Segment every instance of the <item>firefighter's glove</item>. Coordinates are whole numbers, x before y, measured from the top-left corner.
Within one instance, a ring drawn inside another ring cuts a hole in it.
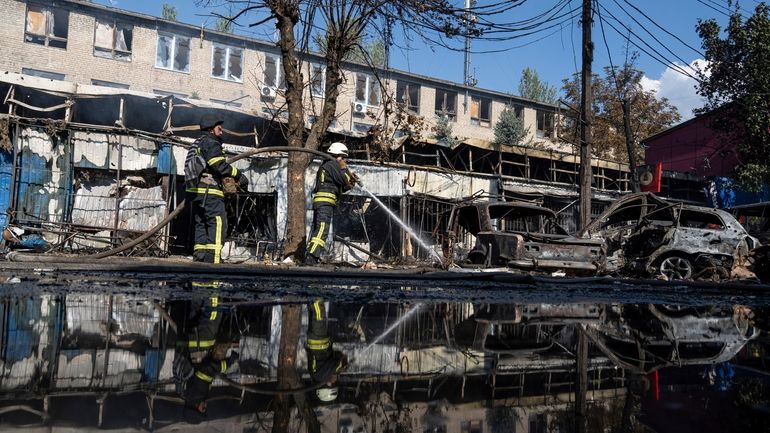
[[[238,187],[236,182],[233,177],[225,177],[222,181],[223,187],[223,191],[226,196],[236,195],[238,191]]]
[[[352,172],[349,172],[351,179],[350,184],[352,185],[350,186],[355,186],[357,184],[361,186],[363,186],[359,177],[359,176]]]
[[[248,192],[249,190],[249,184],[250,184],[249,180],[246,176],[242,175],[239,177],[238,188],[243,192]]]

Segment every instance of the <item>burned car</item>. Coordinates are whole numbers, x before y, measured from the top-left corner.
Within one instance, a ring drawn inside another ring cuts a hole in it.
[[[487,201],[471,204],[459,205],[453,208],[449,220],[450,257],[461,266],[493,268],[504,267],[521,270],[550,272],[560,270],[571,273],[582,273],[593,274],[602,267],[604,259],[604,241],[595,239],[581,239],[570,235],[558,224],[556,215],[552,210],[525,202],[505,202]],[[468,247],[473,246],[470,251],[461,249],[463,245]]]
[[[606,322],[589,322],[584,329],[586,333],[599,350],[604,353],[619,367],[644,374],[668,366],[715,364],[730,361],[751,340],[757,338],[761,331],[753,325],[753,314],[750,308],[742,305],[685,307],[665,305],[615,305],[606,312]]]
[[[624,197],[614,203],[595,220],[578,234],[582,237],[605,240],[607,249],[606,272],[633,276],[652,277],[661,276],[669,280],[697,280],[719,281],[731,278],[734,267],[744,265],[750,251],[758,245],[758,241],[747,233],[734,217],[725,211],[667,201],[649,193],[636,193]]]

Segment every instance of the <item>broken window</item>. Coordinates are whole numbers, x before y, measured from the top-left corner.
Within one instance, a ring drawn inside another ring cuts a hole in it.
[[[310,64],[310,85],[311,95],[315,97],[324,97],[325,93],[325,69],[322,65],[318,64]]]
[[[438,115],[448,115],[452,121],[456,119],[456,93],[449,91],[440,89],[436,89],[435,102],[435,113]]]
[[[157,41],[156,68],[171,70],[179,72],[189,72],[190,52],[190,38],[177,35],[159,32]]]
[[[221,45],[214,45],[212,55],[212,76],[216,78],[224,79],[229,81],[242,82],[242,65],[243,53],[242,49],[238,48]]]
[[[418,84],[397,81],[397,102],[403,106],[406,109],[419,115],[420,93],[420,85]]]
[[[280,57],[270,55],[266,55],[265,60],[263,81],[265,85],[275,89],[276,88],[285,89],[286,87],[285,77],[282,71],[281,66]]]
[[[554,114],[555,113],[541,110],[537,110],[537,129],[536,133],[538,138],[553,138],[554,122]]]
[[[99,57],[110,58],[121,60],[130,61],[131,57],[133,33],[133,26],[119,23],[113,20],[96,19],[94,43],[94,55]]]
[[[471,124],[489,127],[491,123],[491,100],[486,98],[472,97],[471,100],[470,112],[471,116]]]
[[[380,89],[379,84],[373,76],[361,73],[356,73],[356,83],[355,102],[362,103],[368,106],[380,106]]]
[[[680,214],[679,223],[681,227],[703,229],[720,230],[724,230],[724,223],[717,215],[709,213],[690,210],[682,210]]]
[[[69,15],[68,11],[64,10],[38,6],[28,5],[26,17],[25,36],[25,41],[42,45],[66,49],[68,33],[68,21]]]

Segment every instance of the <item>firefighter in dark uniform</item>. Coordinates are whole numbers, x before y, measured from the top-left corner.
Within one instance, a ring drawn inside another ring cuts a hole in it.
[[[331,144],[327,152],[336,158],[332,160],[328,160],[322,164],[317,173],[312,202],[314,212],[310,239],[307,245],[307,252],[305,260],[305,265],[313,265],[319,263],[321,256],[324,252],[333,214],[339,195],[351,189],[359,179],[348,169],[346,160],[348,155],[348,148],[342,143],[336,142]]]
[[[186,406],[199,414],[206,413],[206,403],[211,385],[216,375],[225,373],[238,360],[238,353],[234,351],[226,357],[227,345],[218,344],[218,340],[230,341],[221,335],[220,328],[225,313],[219,306],[220,299],[217,293],[210,290],[219,288],[220,282],[193,282],[193,299],[184,313],[184,317],[176,320],[181,327],[177,329],[178,337],[173,365],[173,373],[178,393],[184,400]]]
[[[246,191],[248,187],[248,179],[234,167],[227,163],[222,148],[223,119],[210,114],[201,117],[200,128],[204,134],[199,140],[199,147],[201,155],[206,162],[206,168],[195,185],[186,185],[186,192],[191,200],[194,223],[194,247],[193,256],[195,261],[214,263],[221,263],[221,252],[225,236],[227,232],[227,216],[225,206],[225,190],[223,185],[233,179],[241,190]]]
[[[323,402],[331,402],[337,398],[338,390],[336,385],[337,375],[345,369],[348,363],[346,356],[339,351],[333,350],[332,343],[328,330],[327,316],[324,303],[318,299],[308,305],[308,325],[306,351],[309,373],[313,384],[324,384],[316,390],[316,397]]]

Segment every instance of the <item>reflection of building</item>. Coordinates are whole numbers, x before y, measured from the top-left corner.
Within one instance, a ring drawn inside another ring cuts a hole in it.
[[[575,399],[576,346],[579,334],[586,331],[598,344],[592,345],[584,362],[588,373],[589,431],[603,431],[606,426],[619,425],[629,393],[631,379],[639,376],[640,369],[629,362],[624,353],[606,342],[611,338],[621,341],[643,336],[642,348],[660,358],[661,352],[651,346],[673,339],[680,347],[679,358],[665,364],[686,363],[691,367],[729,360],[754,334],[742,309],[712,308],[678,309],[660,307],[583,304],[465,304],[428,302],[410,305],[393,303],[329,303],[330,333],[335,349],[344,352],[352,364],[339,377],[339,404],[315,408],[325,431],[385,431],[397,425],[410,431],[462,432],[490,432],[504,425],[517,432],[570,431]],[[170,367],[177,342],[172,323],[190,307],[189,299],[153,300],[136,296],[77,294],[5,300],[0,304],[2,350],[0,354],[0,410],[15,405],[34,411],[26,414],[16,410],[2,419],[15,425],[36,422],[49,414],[54,424],[62,420],[76,425],[131,426],[165,425],[179,421],[179,399],[175,395]],[[275,386],[281,324],[280,307],[271,303],[219,298],[219,308],[225,308],[231,318],[224,323],[235,337],[226,344],[240,352],[240,374],[233,379],[267,391]],[[209,406],[209,426],[254,423],[257,418],[269,426],[271,397],[242,393],[215,379]],[[297,370],[307,379],[304,351],[300,350]],[[685,358],[685,348],[695,348],[699,342],[702,356]],[[707,353],[711,343],[724,345],[717,358]],[[90,410],[70,411],[74,402]],[[660,367],[652,361],[643,372]],[[673,377],[666,368],[665,381]]]

